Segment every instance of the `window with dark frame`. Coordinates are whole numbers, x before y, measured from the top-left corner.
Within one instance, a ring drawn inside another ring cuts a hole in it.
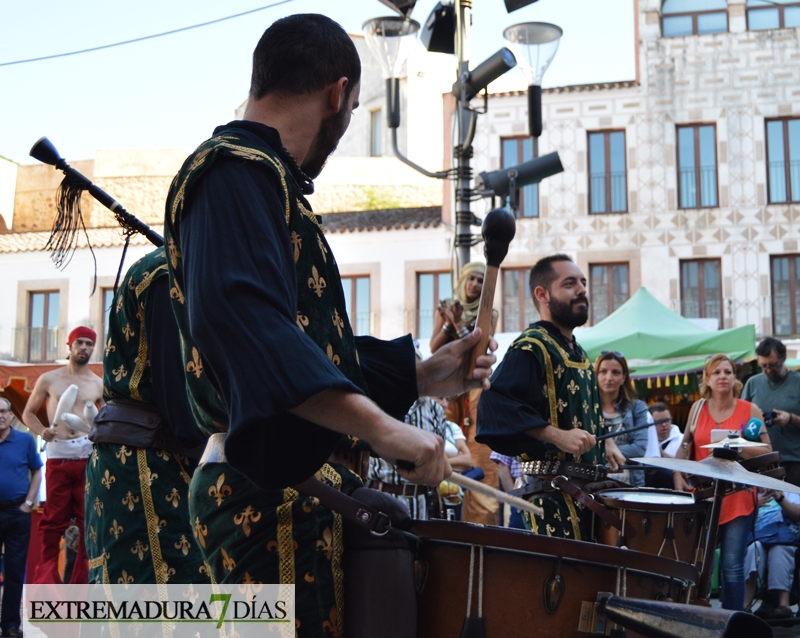
[[[713,318],[718,320],[721,327],[723,318],[722,311],[721,265],[719,259],[698,259],[694,260],[681,260],[681,315],[688,318]]]
[[[29,301],[27,351],[27,360],[32,363],[53,362],[58,358],[58,349],[59,307],[60,295],[59,291],[38,291],[29,293]]]
[[[800,26],[800,3],[792,0],[748,0],[746,5],[747,9],[747,28],[751,31],[786,28],[790,28]]]
[[[798,318],[800,314],[800,269],[800,255],[783,255],[771,257],[772,314],[773,318],[773,335],[793,335],[798,334]]]
[[[678,186],[679,209],[718,207],[717,182],[717,161],[715,125],[711,124],[695,124],[677,126]]]
[[[602,131],[588,133],[589,161],[589,188],[590,214],[627,212],[625,131]]]
[[[630,295],[629,276],[629,263],[605,263],[603,264],[590,264],[589,295],[592,320],[592,326],[597,324],[615,311],[627,301]]]
[[[450,272],[429,272],[417,274],[417,332],[415,336],[422,339],[433,337],[434,317],[440,301],[451,298],[453,294],[452,278]]]
[[[664,37],[672,37],[713,33],[728,32],[727,0],[664,0],[661,11],[662,17],[662,33]]]
[[[772,204],[794,202],[800,201],[800,119],[794,118],[783,118],[766,121],[768,188],[768,202]]]
[[[371,335],[370,284],[370,276],[348,276],[342,278],[342,283],[347,313],[353,330],[354,335]]]
[[[501,162],[502,168],[509,168],[529,160],[533,159],[533,146],[531,137],[514,137],[512,138],[501,138]],[[518,211],[516,215],[520,218],[539,217],[538,200],[538,184],[531,184],[517,191]]]
[[[529,268],[504,268],[502,278],[503,311],[502,320],[502,332],[522,332],[532,323],[539,320],[539,315],[533,303],[530,292],[529,283]]]

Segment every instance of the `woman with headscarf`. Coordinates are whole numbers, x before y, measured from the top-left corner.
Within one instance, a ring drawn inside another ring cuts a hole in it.
[[[434,319],[434,328],[430,343],[430,349],[432,353],[448,343],[469,334],[475,327],[485,271],[485,264],[481,262],[470,262],[463,267],[452,298],[441,302]],[[467,446],[474,462],[485,472],[482,482],[495,488],[499,487],[499,477],[496,464],[490,459],[491,449],[487,446],[474,441],[477,406],[481,390],[476,388],[467,394],[452,398],[447,412],[448,420],[461,426],[467,439]],[[469,490],[464,496],[463,515],[465,521],[491,525],[498,525],[498,501]],[[490,334],[494,334],[497,312],[493,310]]]
[[[468,335],[475,327],[485,271],[485,264],[477,261],[468,263],[461,269],[460,276],[455,289],[453,298],[441,301],[434,318],[433,334],[430,341],[430,349],[432,354],[445,344]],[[496,312],[492,312],[492,335],[494,332],[494,327],[496,319]]]

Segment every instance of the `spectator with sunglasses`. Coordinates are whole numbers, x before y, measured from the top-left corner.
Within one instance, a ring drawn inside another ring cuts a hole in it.
[[[628,364],[622,352],[605,350],[601,352],[594,365],[599,387],[606,432],[615,432],[627,430],[652,423],[653,419],[643,401],[638,400],[630,375]],[[648,437],[648,429],[641,429],[615,437],[615,443],[628,463],[633,458],[644,456],[647,449]],[[621,475],[614,475],[614,478],[627,482],[634,486],[645,486],[645,471],[627,471]]]

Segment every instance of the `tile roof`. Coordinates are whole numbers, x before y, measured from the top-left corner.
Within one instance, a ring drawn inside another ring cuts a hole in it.
[[[432,207],[406,208],[322,214],[322,225],[327,233],[334,233],[357,232],[391,230],[404,230],[420,228],[434,228],[443,225],[441,214],[441,205]]]
[[[0,253],[10,253],[43,251],[50,235],[49,231],[33,231],[17,233],[9,232],[0,233]],[[93,248],[117,247],[124,245],[124,239],[118,226],[108,228],[93,228],[87,229],[91,244]],[[131,245],[145,245],[149,242],[144,236],[137,234],[131,238]],[[85,235],[81,232],[78,236],[77,248],[86,248],[87,244]]]
[[[553,94],[582,92],[600,90],[634,88],[638,87],[639,83],[634,80],[614,82],[585,84],[546,88],[541,91],[545,94]],[[527,89],[503,92],[491,93],[489,97],[519,97],[527,95]]]

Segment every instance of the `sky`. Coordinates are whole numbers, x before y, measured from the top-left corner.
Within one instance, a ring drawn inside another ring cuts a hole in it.
[[[56,59],[7,66],[3,63],[94,47],[176,29],[262,7],[277,0],[139,0],[132,2],[89,0],[52,1],[30,0],[23,2],[0,2],[0,155],[21,164],[36,163],[27,153],[35,141],[46,134],[68,161],[93,158],[97,149],[194,147],[209,136],[215,126],[233,119],[234,109],[247,98],[252,51],[264,30],[278,18],[295,13],[320,12],[338,21],[350,33],[360,33],[364,20],[393,13],[377,0],[289,0],[281,5],[220,23],[138,43]],[[633,0],[541,0],[508,15],[502,0],[473,0],[472,67],[504,46],[502,29],[520,22],[536,21],[556,23],[565,31],[557,54],[544,79],[544,87],[635,79]],[[419,0],[411,17],[423,24],[437,0]]]

